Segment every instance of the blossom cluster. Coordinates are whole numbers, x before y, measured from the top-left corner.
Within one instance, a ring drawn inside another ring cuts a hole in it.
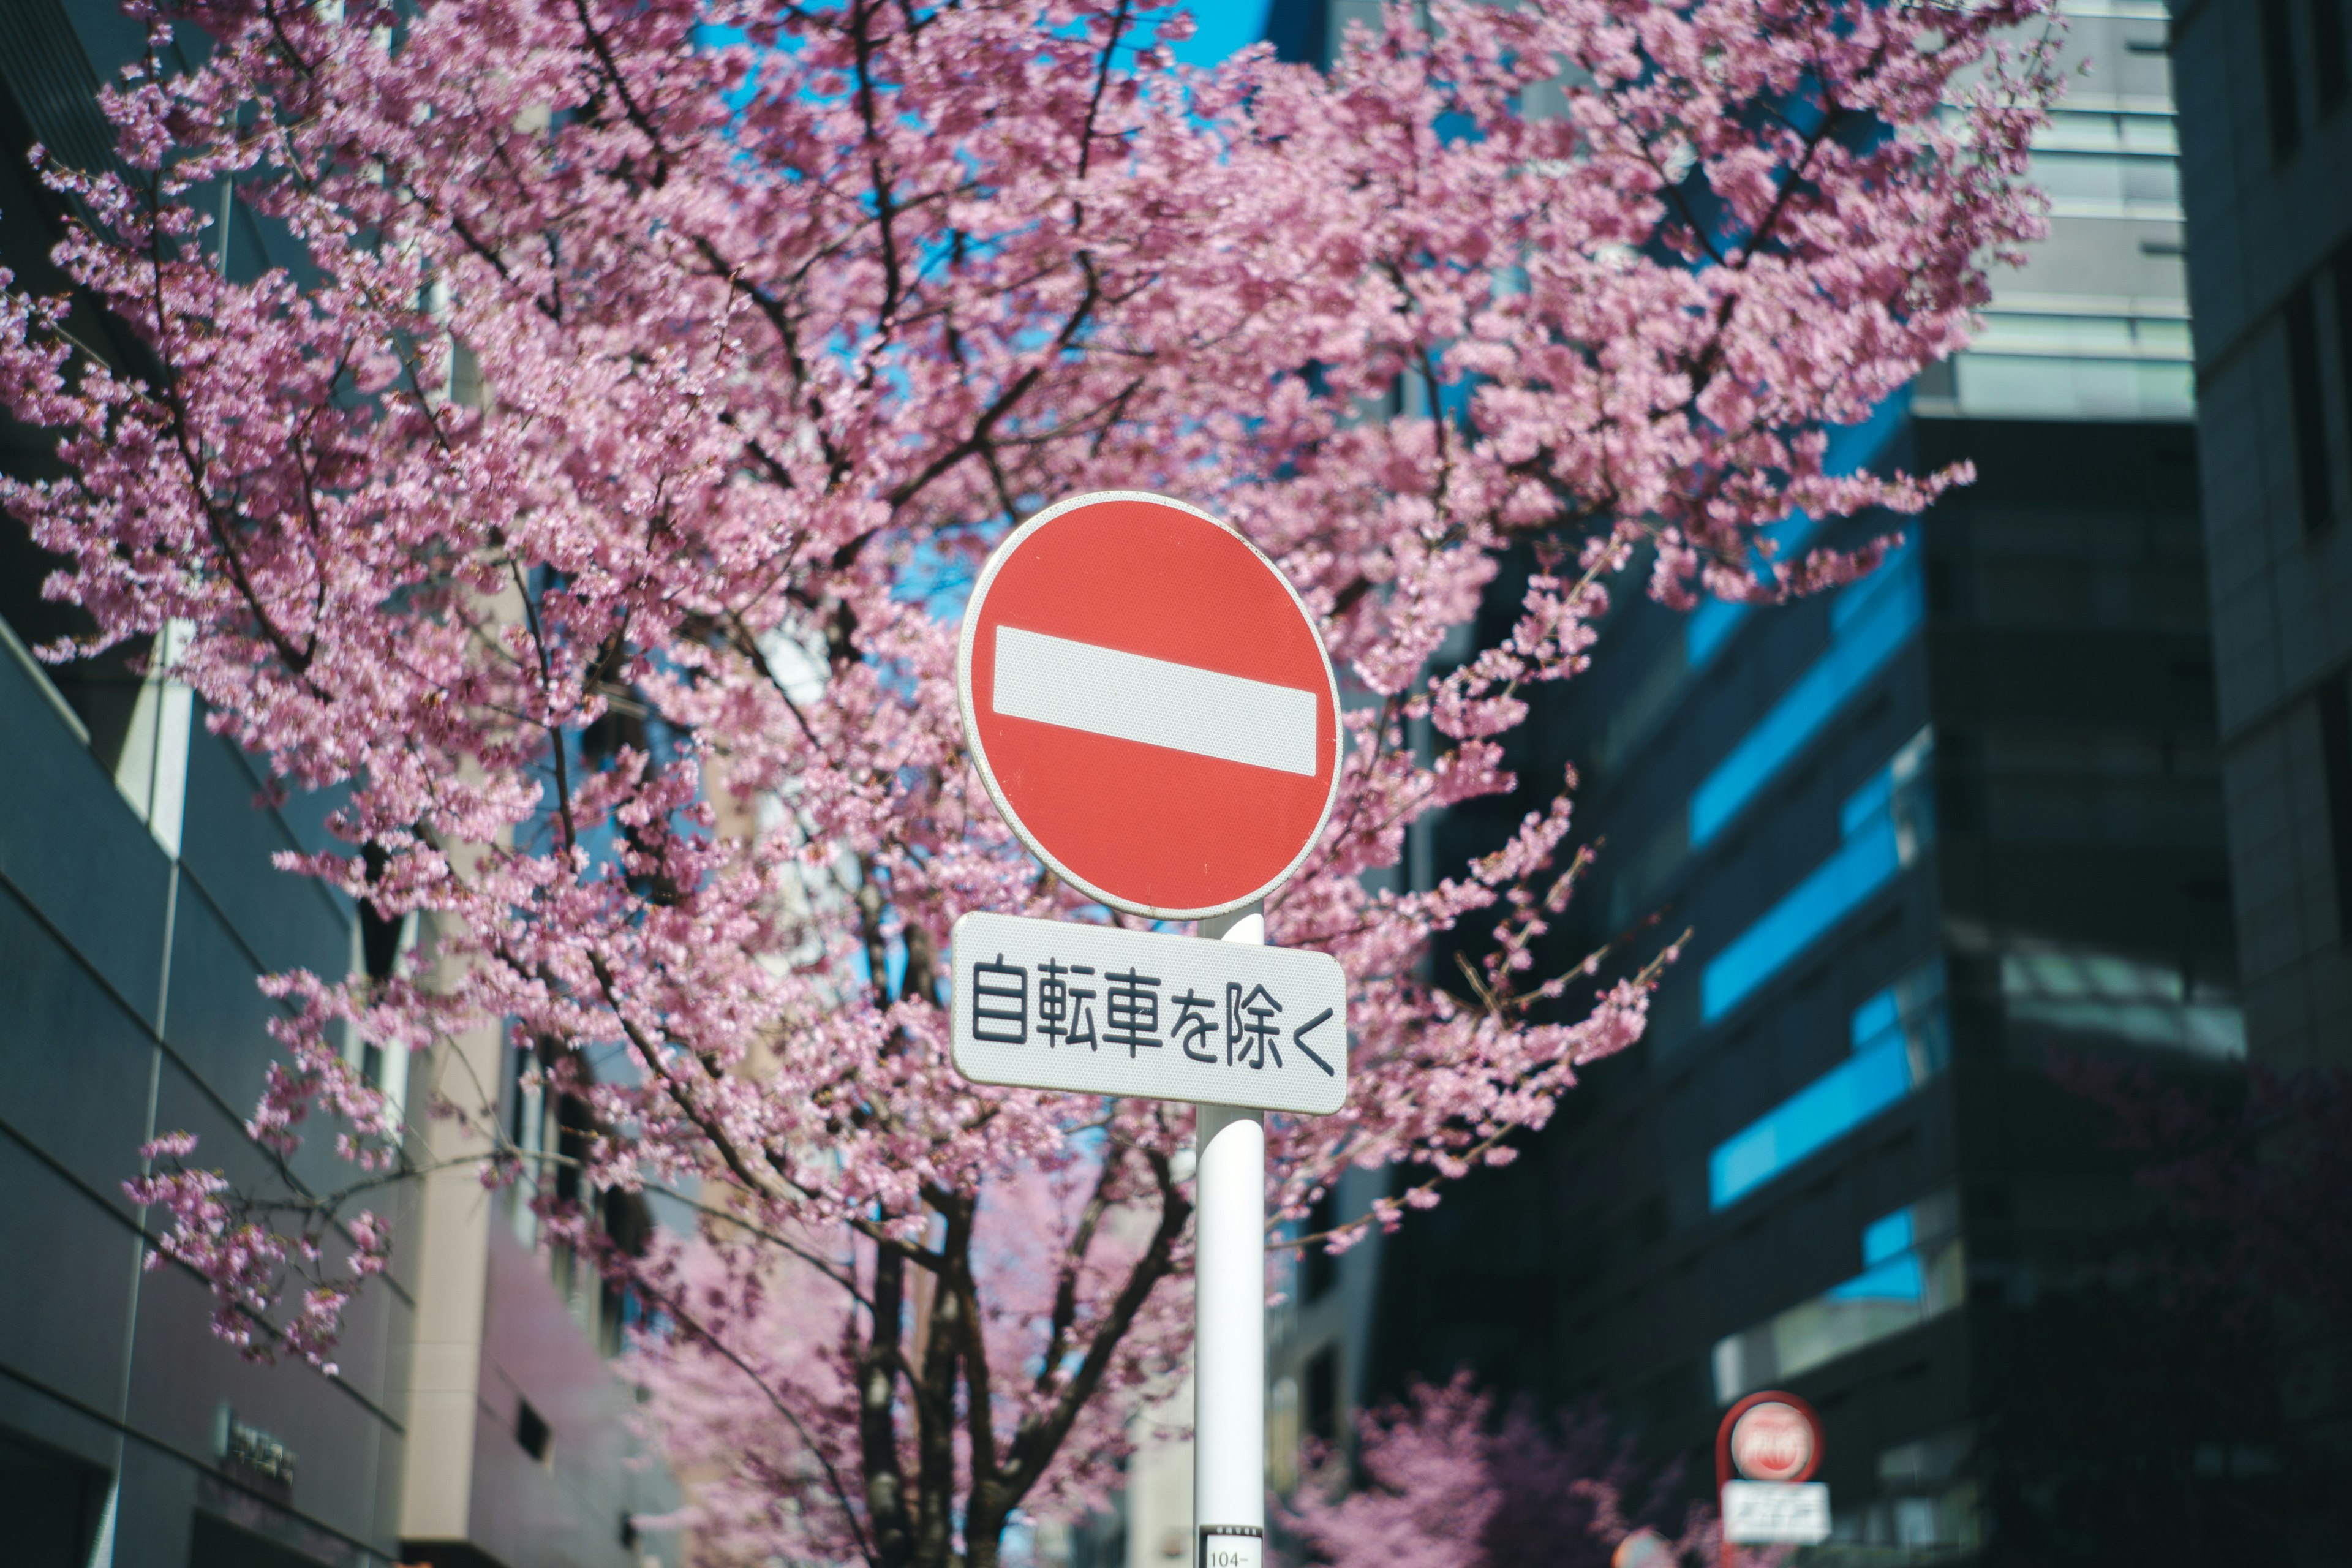
[[[1531,954],[1574,890],[1569,778],[1518,781],[1505,760],[1529,685],[1581,672],[1614,594],[1775,599],[1866,571],[1881,545],[1778,559],[1760,531],[1792,513],[1914,512],[1959,475],[1829,475],[1823,439],[1964,340],[1992,266],[2041,231],[2026,157],[2055,88],[2043,50],[2006,47],[2043,0],[1589,0],[1399,5],[1321,73],[1254,47],[1213,71],[1174,64],[1183,15],[1073,0],[782,6],[743,0],[139,0],[156,49],[106,94],[117,163],[42,170],[80,217],[58,254],[74,299],[0,291],[0,405],[51,434],[62,478],[0,482],[105,643],[192,628],[170,672],[292,787],[341,790],[335,852],[282,858],[391,921],[426,921],[432,960],[412,974],[283,976],[289,1053],[252,1131],[280,1153],[322,1103],[373,1184],[410,1159],[393,1115],[335,1070],[341,1030],[393,1053],[496,1028],[581,1115],[580,1187],[689,1194],[722,1258],[689,1307],[675,1263],[604,1247],[601,1260],[698,1338],[798,1447],[762,1472],[795,1500],[786,1554],[984,1563],[1024,1502],[1107,1478],[1123,1442],[1117,1409],[1181,1356],[1189,1253],[1188,1108],[975,1087],[949,1067],[940,946],[965,910],[1107,919],[1024,859],[976,781],[957,720],[955,605],[992,542],[1041,505],[1091,489],[1158,489],[1224,516],[1278,563],[1318,620],[1348,688],[1348,752],[1328,831],[1267,912],[1270,940],[1330,952],[1350,975],[1353,1085],[1343,1114],[1270,1127],[1276,1212],[1297,1219],[1347,1164],[1404,1167],[1381,1224],[1545,1121],[1582,1066],[1636,1040],[1664,952],[1601,953],[1566,975],[1534,974]],[[212,1279],[232,1336],[290,1309],[293,1342],[320,1357],[359,1274],[320,1267],[321,1197],[283,1235],[173,1146],[142,1191],[172,1216],[171,1252]],[[1431,812],[1528,783],[1550,799],[1489,856],[1400,887],[1404,835]],[[751,1353],[783,1271],[843,1306],[791,1377]],[[1455,669],[1430,664],[1516,548],[1538,563],[1505,635]],[[238,276],[212,226],[224,184],[301,262]],[[1460,927],[1495,936],[1466,989],[1427,971],[1433,938]],[[1027,1223],[1028,1271],[978,1267]],[[190,28],[211,41],[174,75],[163,44]],[[500,1147],[494,1179],[556,1156]],[[84,308],[120,324],[104,342],[76,331]],[[1006,1216],[1051,1194],[1051,1223]],[[498,1127],[486,1102],[439,1108]]]
[[[1714,1509],[1701,1502],[1675,1507],[1684,1479],[1678,1464],[1648,1474],[1599,1410],[1588,1405],[1546,1421],[1521,1404],[1497,1415],[1493,1396],[1476,1388],[1466,1370],[1441,1387],[1414,1384],[1402,1402],[1360,1415],[1351,1454],[1324,1446],[1318,1463],[1282,1510],[1283,1522],[1316,1562],[1341,1568],[1597,1568],[1618,1563],[1703,1564],[1719,1561],[1722,1528]],[[1788,1553],[1779,1549],[1743,1554],[1752,1564],[1777,1566]],[[1629,1552],[1624,1543],[1636,1534],[1648,1538]]]
[[[219,1171],[189,1168],[184,1163],[196,1148],[194,1135],[179,1131],[148,1142],[139,1151],[149,1173],[123,1184],[132,1202],[162,1211],[167,1226],[143,1264],[151,1269],[170,1261],[184,1265],[210,1282],[215,1298],[215,1332],[250,1358],[265,1359],[284,1349],[333,1377],[340,1370],[331,1356],[340,1333],[342,1310],[360,1284],[388,1268],[394,1233],[382,1217],[364,1209],[336,1216],[308,1202],[273,1202],[236,1191]],[[349,1255],[338,1265],[326,1250],[334,1242],[348,1243]],[[277,1312],[293,1296],[290,1312]]]

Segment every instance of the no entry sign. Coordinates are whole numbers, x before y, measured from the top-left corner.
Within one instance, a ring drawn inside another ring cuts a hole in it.
[[[1828,1487],[1811,1479],[1822,1463],[1823,1441],[1821,1419],[1801,1397],[1781,1391],[1762,1391],[1744,1396],[1727,1411],[1717,1429],[1717,1467],[1722,1526],[1721,1560],[1724,1568],[1733,1568],[1735,1543],[1818,1543],[1831,1535],[1832,1521]]]
[[[1058,502],[1014,531],[992,554],[974,586],[959,648],[959,694],[967,744],[993,802],[1024,845],[1065,881],[1107,905],[1159,920],[1228,914],[1261,899],[1297,870],[1332,811],[1341,748],[1336,681],[1310,615],[1275,567],[1235,532],[1193,507],[1147,493],[1101,492]],[[1217,940],[972,911],[951,931],[954,1063],[972,1081],[1196,1102],[1195,1568],[1255,1568],[1264,1542],[1265,1130],[1260,1110],[1321,1115],[1339,1110],[1347,1096],[1347,976],[1328,955],[1263,946],[1263,921],[1244,918]]]
[[[1748,1480],[1767,1482],[1792,1482],[1811,1474],[1816,1467],[1816,1441],[1813,1420],[1790,1403],[1769,1398],[1752,1405],[1731,1424],[1729,1448],[1733,1466]]]
[[[1278,887],[1306,857],[1332,809],[1340,752],[1336,681],[1309,613],[1275,566],[1231,529],[1182,502],[1138,492],[1099,492],[1059,502],[1024,523],[992,553],[974,588],[960,647],[959,682],[966,735],[991,796],[1027,847],[1066,881],[1110,906],[1157,919],[1192,919],[1234,910]]]

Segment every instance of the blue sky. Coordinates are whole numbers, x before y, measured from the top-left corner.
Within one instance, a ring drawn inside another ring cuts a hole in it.
[[[1178,58],[1185,64],[1212,67],[1247,44],[1257,41],[1263,34],[1270,0],[1199,0],[1189,6],[1196,21],[1195,36],[1175,49]],[[740,35],[731,29],[706,27],[699,34],[707,41],[740,41]]]
[[[1186,64],[1212,66],[1243,47],[1258,39],[1263,33],[1269,0],[1199,0],[1190,7],[1198,26],[1193,37],[1176,48],[1178,58]]]

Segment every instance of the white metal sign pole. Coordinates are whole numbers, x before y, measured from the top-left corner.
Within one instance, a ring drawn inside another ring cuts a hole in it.
[[[1193,1452],[1193,1517],[1198,1545],[1194,1568],[1262,1568],[1265,1514],[1265,1161],[1264,1112],[1203,1103],[1197,1108],[1195,1409]],[[1202,921],[1202,934],[1234,942],[1264,943],[1263,901]]]

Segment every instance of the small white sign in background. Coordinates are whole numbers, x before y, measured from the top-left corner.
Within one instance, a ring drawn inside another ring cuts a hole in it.
[[[1263,1568],[1263,1539],[1257,1531],[1211,1526],[1201,1531],[1199,1568]]]
[[[952,931],[952,1046],[955,1067],[969,1079],[990,1084],[1323,1114],[1341,1109],[1347,1088],[1346,978],[1339,963],[1326,953],[975,911],[958,920]]]
[[[1816,1544],[1827,1539],[1832,1531],[1829,1488],[1821,1482],[1763,1482],[1734,1479],[1725,1483],[1722,1489],[1722,1517],[1725,1538],[1732,1542]]]

